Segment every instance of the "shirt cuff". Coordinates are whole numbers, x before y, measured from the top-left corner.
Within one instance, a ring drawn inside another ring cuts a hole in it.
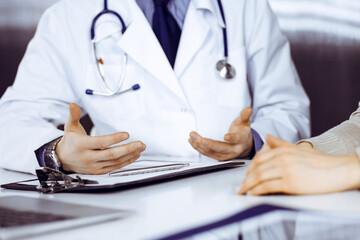
[[[251,128],[251,132],[253,137],[253,147],[248,157],[244,158],[247,159],[252,159],[256,154],[262,147],[264,143],[261,138],[257,131]]]
[[[35,150],[35,154],[40,167],[46,167],[45,160],[45,153],[47,146],[52,142],[48,142],[50,143],[45,144],[41,147],[39,149]]]

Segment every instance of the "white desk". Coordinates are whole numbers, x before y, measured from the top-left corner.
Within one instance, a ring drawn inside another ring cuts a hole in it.
[[[244,179],[246,167],[227,170],[169,182],[125,191],[101,194],[74,194],[62,193],[46,195],[34,192],[29,192],[0,189],[0,196],[15,195],[20,195],[50,199],[113,208],[131,210],[135,213],[128,218],[111,222],[52,234],[41,237],[37,236],[36,239],[116,239],[149,239],[159,237],[200,225],[225,217],[250,206],[260,203],[268,203],[305,209],[321,210],[328,211],[360,213],[360,192],[358,191],[312,196],[270,196],[262,197],[240,196],[236,195],[235,190]],[[0,184],[28,179],[34,176],[6,171],[1,169],[0,174]]]

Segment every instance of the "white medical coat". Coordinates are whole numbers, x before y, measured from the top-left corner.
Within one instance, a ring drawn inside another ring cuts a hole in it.
[[[129,56],[125,79],[121,89],[126,89],[138,82],[141,86],[140,90],[110,97],[85,95],[86,88],[104,91],[104,86],[96,68],[90,37],[90,28],[93,17],[103,9],[103,0],[62,0],[46,11],[20,65],[14,86],[8,88],[0,102],[0,167],[22,171],[32,172],[38,165],[34,151],[43,145],[64,134],[55,126],[65,123],[69,115],[68,104],[76,102],[91,118],[100,136],[124,130],[130,133],[130,141],[140,140],[148,146],[143,154],[192,157],[200,155],[188,144],[189,133],[194,130],[206,137],[221,140],[232,122],[246,106],[253,107],[252,126],[264,140],[268,133],[294,143],[300,138],[309,137],[309,101],[303,89],[291,59],[288,41],[280,31],[276,17],[265,0],[222,0],[228,29],[229,62],[235,66],[237,74],[233,80],[221,80],[215,67],[218,60],[223,58],[223,40],[222,29],[224,25],[216,0],[191,0],[185,20],[174,69],[170,65],[148,21],[134,0],[109,1],[109,8],[119,13],[124,19],[127,26],[126,32],[122,35],[118,20],[111,16],[101,17],[96,26],[96,32],[99,54],[105,62],[105,74],[109,85],[116,86],[122,70],[121,60],[124,52]]]

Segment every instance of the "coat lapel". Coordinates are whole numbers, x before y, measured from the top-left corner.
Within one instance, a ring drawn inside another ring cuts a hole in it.
[[[161,82],[174,93],[184,102],[188,102],[187,101],[179,82],[165,54],[152,29],[151,26],[139,7],[137,5],[135,1],[128,1],[128,4],[131,4],[132,20],[123,36],[119,39],[118,44],[128,55],[130,57]]]
[[[221,27],[225,26],[224,25],[222,19],[219,19],[220,13],[218,7],[213,0],[194,0],[190,2],[189,7],[185,20],[175,64],[175,73],[179,78],[183,72],[190,63],[196,54],[204,44],[210,31],[210,27],[209,23],[205,20],[203,11],[206,10],[210,11],[214,16]]]
[[[118,46],[149,73],[161,82],[186,104],[187,100],[180,84],[179,79],[184,71],[205,42],[210,30],[210,25],[205,19],[202,10],[207,10],[214,14],[220,27],[224,26],[218,7],[214,0],[192,0],[189,5],[182,32],[174,69],[173,70],[163,50],[154,33],[150,24],[137,4],[134,0],[115,2],[111,8],[119,13],[124,19],[127,26],[127,30],[119,39]],[[117,21],[111,20],[111,16],[105,16],[99,19],[96,41],[99,41],[113,34],[119,34],[120,28]],[[114,22],[111,24],[102,24],[110,21]]]

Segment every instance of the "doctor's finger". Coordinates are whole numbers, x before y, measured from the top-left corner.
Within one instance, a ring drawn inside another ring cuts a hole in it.
[[[121,163],[115,164],[111,166],[103,168],[100,171],[102,172],[99,174],[103,174],[120,169],[130,164],[135,162],[140,156],[136,156],[127,160],[122,161]]]
[[[189,138],[189,142],[195,150],[196,150],[203,155],[210,157],[212,156],[212,152],[210,152],[202,147],[201,145],[200,147],[200,144],[191,138]]]
[[[193,142],[190,138],[189,141],[192,146],[195,149],[200,153],[205,156],[216,159],[220,161],[223,161],[228,160],[234,157],[234,155],[232,152],[226,153],[219,153],[214,151],[214,150],[207,148],[200,144],[196,142]]]
[[[109,134],[111,135],[97,136],[88,136],[86,142],[88,148],[91,149],[98,149],[107,148],[112,145],[119,143],[128,139],[129,138],[129,134],[126,132],[118,132],[120,133]]]
[[[248,139],[249,138],[249,134],[248,134],[243,131],[242,132],[230,133],[225,134],[224,139],[224,140],[229,142],[232,143],[245,143]]]
[[[145,150],[146,146],[142,142],[138,141],[137,142],[133,142],[126,144],[109,148],[106,149],[93,151],[94,158],[99,161],[102,160],[115,160],[129,154],[136,152],[141,152]]]
[[[113,160],[103,160],[98,162],[99,168],[107,168],[117,166],[120,168],[125,166],[133,162],[140,157],[141,153],[142,152],[138,151],[123,156],[117,159]]]
[[[241,144],[235,144],[219,141],[206,138],[203,138],[199,145],[204,149],[209,152],[220,153],[224,154],[228,153],[232,153],[237,152],[240,154],[243,148]]]

